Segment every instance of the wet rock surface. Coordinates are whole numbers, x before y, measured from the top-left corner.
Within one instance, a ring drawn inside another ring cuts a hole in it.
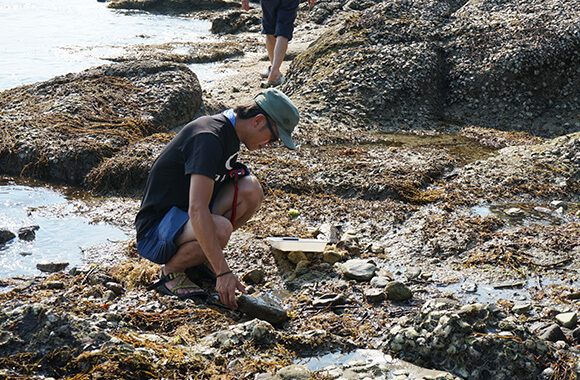
[[[3,174],[23,175],[40,179],[75,185],[81,185],[89,171],[130,143],[138,141],[155,132],[168,131],[190,120],[201,104],[201,90],[196,75],[185,67],[172,63],[145,61],[110,65],[89,69],[80,73],[63,75],[48,81],[3,91],[0,95],[0,133],[2,137],[0,144],[0,167]]]
[[[85,250],[94,264],[85,268],[59,268],[36,277],[0,280],[0,377],[55,376],[91,376],[98,378],[188,377],[250,379],[294,378],[497,379],[575,378],[580,333],[577,328],[580,238],[580,137],[577,132],[577,101],[569,90],[577,85],[577,10],[568,2],[431,2],[415,1],[344,3],[320,0],[310,12],[301,4],[294,45],[301,48],[282,66],[288,73],[285,86],[304,118],[297,131],[298,151],[277,148],[240,154],[264,186],[266,198],[257,215],[233,235],[225,251],[234,274],[245,280],[251,297],[273,297],[287,319],[271,323],[251,313],[230,310],[199,300],[177,300],[144,289],[158,277],[159,267],[138,257],[131,232],[141,189],[151,165],[179,125],[198,114],[216,112],[249,99],[259,91],[258,73],[267,66],[261,36],[245,32],[243,24],[219,38],[243,47],[244,54],[222,62],[236,73],[203,87],[189,70],[169,62],[185,58],[162,54],[166,62],[124,62],[0,93],[0,172],[58,180],[116,196],[94,199],[67,210],[50,205],[29,210],[32,215],[80,215],[127,230],[132,240]],[[279,252],[264,242],[270,236],[320,237],[330,241],[324,252]],[[301,363],[312,356],[374,349],[383,355],[378,363],[366,358],[309,368]],[[79,155],[89,137],[97,143],[96,154]],[[343,269],[353,263],[366,264],[351,272]],[[102,264],[101,255],[114,255],[112,263]],[[134,8],[154,2],[132,2]],[[214,298],[212,284],[203,284]],[[203,17],[228,17],[228,12]],[[549,76],[551,88],[541,87]]]

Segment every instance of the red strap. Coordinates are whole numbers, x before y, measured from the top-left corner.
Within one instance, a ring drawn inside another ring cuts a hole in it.
[[[237,203],[238,189],[238,178],[236,175],[234,178],[234,192],[232,208],[231,221],[232,225],[234,225],[236,214]]]
[[[231,171],[230,172],[230,176],[233,180],[234,182],[234,194],[232,208],[231,222],[233,226],[235,221],[236,215],[237,204],[238,192],[238,181],[239,177],[245,175],[246,173],[244,169],[236,169]]]

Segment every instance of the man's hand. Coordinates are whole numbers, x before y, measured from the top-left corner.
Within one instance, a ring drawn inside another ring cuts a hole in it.
[[[233,273],[229,273],[222,276],[217,277],[216,290],[220,297],[220,299],[226,306],[232,310],[236,310],[238,306],[236,301],[235,292],[236,289],[240,291],[245,294],[246,292],[245,288]]]
[[[246,11],[248,11],[250,9],[249,4],[249,0],[241,0],[242,9]],[[311,0],[310,0],[308,1],[313,1]]]

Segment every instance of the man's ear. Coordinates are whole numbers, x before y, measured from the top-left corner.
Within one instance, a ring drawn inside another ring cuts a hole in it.
[[[261,126],[261,125],[265,120],[265,115],[261,114],[257,114],[253,119],[253,127],[257,128]]]

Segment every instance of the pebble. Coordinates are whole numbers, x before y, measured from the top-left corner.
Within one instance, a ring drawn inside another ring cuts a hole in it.
[[[70,264],[68,263],[57,263],[52,262],[48,263],[38,263],[36,264],[36,268],[43,272],[47,272],[52,273],[57,272],[65,268]]]
[[[513,207],[515,208],[510,208],[506,210],[505,211],[506,215],[514,217],[517,216],[521,216],[525,214],[525,213],[521,208]]]
[[[569,329],[573,329],[576,327],[577,321],[577,314],[574,312],[570,312],[566,313],[562,313],[555,316],[556,321],[562,326],[567,328]]]
[[[323,257],[323,262],[330,264],[334,264],[338,262],[342,261],[343,257],[339,252],[333,250],[329,250],[324,252]]]
[[[398,281],[389,282],[385,288],[385,292],[387,297],[387,299],[395,301],[404,301],[410,299],[413,295],[411,290],[404,284]]]
[[[364,289],[364,296],[369,302],[374,303],[379,303],[383,301],[387,298],[385,293],[382,289],[376,288],[372,288],[368,289]]]
[[[259,268],[249,270],[242,275],[242,280],[247,283],[250,284],[259,284],[263,282],[265,278],[265,274],[264,270]]]
[[[375,264],[368,260],[356,259],[352,259],[342,264],[340,268],[341,268],[343,274],[346,278],[353,279],[359,281],[369,281],[374,275],[377,268]]]

